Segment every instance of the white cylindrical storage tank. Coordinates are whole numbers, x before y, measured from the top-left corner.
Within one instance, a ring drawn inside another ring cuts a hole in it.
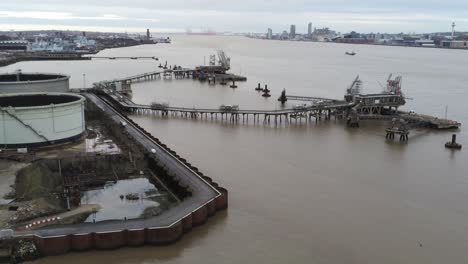
[[[65,142],[81,138],[85,130],[85,118],[84,114],[85,106],[85,99],[82,95],[59,93],[27,93],[23,94],[10,94],[0,95],[0,148],[32,147],[36,146],[56,144]]]
[[[69,92],[69,81],[70,77],[66,75],[57,74],[39,73],[25,73],[19,71],[12,73],[0,74],[0,94],[9,93],[37,92],[55,92],[64,93]]]

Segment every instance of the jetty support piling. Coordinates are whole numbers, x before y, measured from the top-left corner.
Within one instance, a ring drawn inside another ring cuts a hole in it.
[[[230,88],[236,88],[239,86],[236,85],[234,80],[233,80],[231,85]]]
[[[452,135],[452,139],[451,141],[446,143],[445,146],[446,148],[453,149],[461,149],[462,147],[462,145],[456,142],[456,136],[457,138],[456,134],[454,134]]]

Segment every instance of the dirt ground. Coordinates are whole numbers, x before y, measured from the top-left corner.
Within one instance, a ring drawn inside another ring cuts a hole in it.
[[[4,160],[0,160],[0,228],[5,228],[9,227],[8,221],[15,215],[15,211],[9,211],[6,204],[11,200],[7,199],[4,199],[4,196],[8,194],[12,191],[11,185],[13,185],[15,181],[16,173],[23,168],[29,165],[28,163],[24,163]]]
[[[0,204],[4,204],[8,202],[4,199],[5,195],[11,192],[11,188],[10,186],[14,184],[16,175],[17,172],[23,168],[29,165],[28,163],[15,162],[15,161],[0,160]]]

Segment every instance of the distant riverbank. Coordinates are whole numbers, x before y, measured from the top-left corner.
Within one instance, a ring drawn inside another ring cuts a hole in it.
[[[292,40],[284,39],[286,40],[276,39],[271,39],[259,38],[251,37],[247,36],[247,38],[260,40],[271,41],[292,42],[299,42],[320,43],[328,43],[341,44],[360,45],[358,46],[366,45],[377,46],[398,47],[420,48],[445,49],[450,50],[468,50],[468,46],[464,47],[457,48],[438,46],[428,46],[416,45],[394,44],[387,44],[371,43],[367,42],[363,43],[343,42],[333,41],[325,41],[303,40]]]
[[[8,66],[9,65],[24,61],[34,61],[57,60],[89,60],[93,59],[84,55],[91,55],[96,54],[107,49],[112,49],[143,45],[145,44],[139,44],[137,45],[127,45],[107,46],[93,51],[85,52],[25,52],[11,53],[7,53],[1,57],[0,55],[0,67]]]

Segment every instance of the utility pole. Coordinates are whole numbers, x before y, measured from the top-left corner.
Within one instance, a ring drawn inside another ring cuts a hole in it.
[[[86,74],[83,74],[83,88],[86,88]]]

